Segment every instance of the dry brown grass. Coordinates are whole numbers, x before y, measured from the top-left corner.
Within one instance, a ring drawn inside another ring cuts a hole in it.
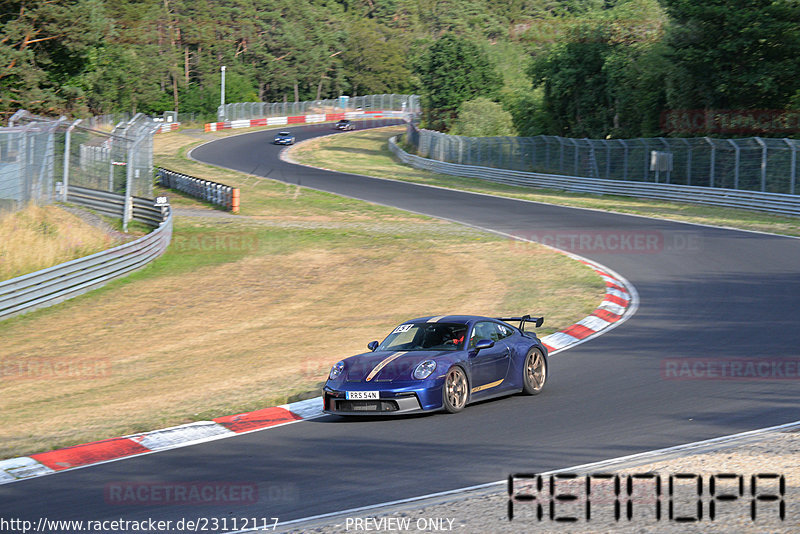
[[[316,396],[332,362],[365,350],[366,342],[384,336],[396,324],[411,317],[456,313],[495,315],[542,312],[547,318],[545,334],[586,316],[602,299],[604,285],[593,271],[563,255],[536,245],[524,247],[456,225],[308,190],[296,195],[283,184],[223,171],[242,188],[243,201],[252,218],[177,218],[172,248],[153,267],[124,281],[47,310],[0,323],[0,378],[4,386],[0,400],[0,459],[270,406],[306,396]],[[174,151],[195,139],[170,133],[159,150]],[[207,166],[191,163],[192,173],[201,176]],[[203,263],[202,258],[214,255],[216,263]],[[211,249],[202,251],[207,235]]]
[[[101,230],[89,225],[78,217],[55,206],[44,206],[30,205],[22,210],[0,215],[0,280],[5,280],[52,266],[109,248],[113,243],[111,237]]]
[[[478,313],[498,314],[525,311],[510,307],[508,299],[524,289],[516,289],[494,259],[509,253],[506,242],[482,243],[483,254],[476,255],[472,244],[452,244],[433,250],[413,250],[404,246],[347,250],[305,249],[289,255],[254,256],[235,263],[204,268],[187,276],[166,276],[139,281],[104,293],[81,308],[58,310],[41,319],[16,323],[2,331],[4,356],[0,360],[5,373],[3,394],[0,398],[0,457],[51,449],[93,438],[102,438],[268,406],[319,386],[333,361],[364,350],[365,342],[381,336],[403,319],[430,313]],[[556,292],[538,276],[515,274],[516,284],[539,290],[538,310],[554,312],[548,322],[565,325],[587,311],[561,308],[571,299],[590,308],[600,300],[600,294],[588,296],[580,281],[589,269],[573,266],[572,283]],[[90,369],[85,375],[69,376],[64,371],[23,376],[42,362],[83,362]],[[563,274],[572,262],[559,254],[546,253],[543,259]],[[531,258],[517,257],[515,261],[531,262]]]

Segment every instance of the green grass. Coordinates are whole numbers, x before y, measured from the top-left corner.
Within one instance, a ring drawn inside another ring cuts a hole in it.
[[[800,236],[800,218],[775,215],[749,210],[660,201],[618,196],[581,194],[529,187],[520,187],[498,184],[474,178],[459,177],[428,172],[405,165],[396,160],[388,149],[387,141],[392,136],[403,132],[402,128],[393,127],[351,133],[346,135],[318,139],[297,145],[291,152],[292,158],[301,163],[341,171],[439,186],[463,190],[560,205],[602,210],[695,223],[796,236]]]
[[[3,352],[0,363],[8,370],[31,359],[109,361],[111,373],[94,379],[5,377],[0,401],[0,459],[257,409],[317,395],[332,362],[364,350],[364,345],[410,317],[441,313],[512,314],[540,312],[548,318],[542,335],[566,326],[590,313],[602,299],[605,283],[591,270],[565,256],[536,245],[522,249],[497,236],[444,221],[208,166],[180,158],[197,139],[175,133],[157,137],[156,164],[241,188],[243,216],[233,216],[175,192],[163,190],[176,208],[191,208],[192,216],[175,215],[172,244],[164,255],[137,272],[77,298],[0,323]]]

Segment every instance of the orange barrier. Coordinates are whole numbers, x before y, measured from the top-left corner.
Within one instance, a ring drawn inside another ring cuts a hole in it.
[[[238,188],[234,188],[232,192],[231,203],[231,207],[232,213],[239,213],[240,199],[240,191]]]

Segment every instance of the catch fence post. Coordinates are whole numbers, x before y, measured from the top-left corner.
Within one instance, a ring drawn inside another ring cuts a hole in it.
[[[66,130],[65,135],[64,162],[63,163],[62,192],[62,201],[67,203],[67,191],[69,179],[70,151],[72,130],[82,121],[82,119],[78,119],[71,124]]]
[[[767,158],[767,146],[765,142],[759,137],[753,138],[757,141],[762,148],[761,171],[761,191],[764,192],[766,191],[766,180]]]

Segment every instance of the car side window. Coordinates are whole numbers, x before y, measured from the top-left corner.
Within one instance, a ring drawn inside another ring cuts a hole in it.
[[[494,323],[483,321],[475,324],[470,340],[469,347],[473,349],[478,340],[486,339],[497,341],[500,339],[498,330],[494,327]]]
[[[503,339],[512,335],[514,331],[510,328],[504,325],[500,324],[495,324],[495,326],[499,332],[500,339]]]
[[[490,339],[496,342],[501,340],[504,336],[502,334],[500,329],[500,325],[494,323],[490,323],[491,330],[490,331]]]

